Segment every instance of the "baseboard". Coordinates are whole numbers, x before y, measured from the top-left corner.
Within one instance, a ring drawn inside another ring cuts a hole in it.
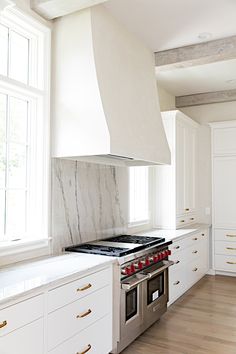
[[[219,271],[215,271],[216,276],[217,275],[221,275],[233,277],[236,277],[236,273],[231,272]]]
[[[216,271],[212,269],[209,269],[207,273],[205,274],[210,275],[216,275]]]

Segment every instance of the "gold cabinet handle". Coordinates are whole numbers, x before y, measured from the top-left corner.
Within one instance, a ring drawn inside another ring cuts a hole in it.
[[[84,354],[88,352],[88,350],[89,352],[92,347],[89,343],[87,347],[84,351],[81,352],[77,352],[77,354]]]
[[[236,250],[236,248],[230,247],[226,247],[227,250]]]
[[[197,241],[199,239],[196,237],[191,240]]]
[[[204,232],[203,234],[202,232],[201,236],[205,236]]]
[[[193,272],[195,272],[199,269],[197,267],[193,269]]]
[[[196,254],[199,252],[196,250],[191,253]]]
[[[236,234],[226,234],[227,237],[236,237]]]
[[[90,284],[88,284],[85,286],[81,288],[79,288],[78,287],[77,292],[79,292],[87,290],[92,287],[92,284],[88,283]]]
[[[228,261],[226,263],[231,265],[235,265],[236,263],[236,262]]]
[[[179,221],[182,223],[183,223],[186,221],[184,220]]]
[[[180,281],[177,281],[173,283],[173,285],[177,285],[180,284]]]
[[[174,249],[179,249],[181,247],[179,246],[175,246]]]
[[[190,218],[191,221],[195,220],[193,219],[195,218]]]
[[[5,327],[6,325],[7,327],[7,321],[3,321],[0,325],[0,329]]]
[[[174,262],[176,263],[174,264],[179,264],[181,262],[178,260]]]
[[[185,211],[189,211],[191,209],[187,208],[186,207]]]
[[[89,309],[87,311],[83,313],[76,316],[78,318],[83,318],[89,315],[89,313],[90,315],[92,311],[93,310]]]

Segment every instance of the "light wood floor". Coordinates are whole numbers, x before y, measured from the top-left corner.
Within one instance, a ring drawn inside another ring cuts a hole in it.
[[[236,278],[232,277],[218,276],[205,276],[205,277],[170,307],[164,316],[126,349],[122,354],[236,354]]]

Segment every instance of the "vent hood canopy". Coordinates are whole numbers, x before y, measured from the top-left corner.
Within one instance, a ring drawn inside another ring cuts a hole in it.
[[[54,157],[67,158],[113,164],[141,165],[170,163],[170,153],[163,126],[160,111],[155,77],[154,56],[146,47],[113,18],[103,6],[99,5],[55,20],[53,35],[53,70],[52,107],[53,115],[52,138],[52,152]]]

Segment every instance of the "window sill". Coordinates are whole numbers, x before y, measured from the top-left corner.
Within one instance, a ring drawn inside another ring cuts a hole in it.
[[[51,252],[51,238],[31,239],[27,238],[29,239],[25,239],[17,241],[0,241],[0,266],[18,262],[29,259],[42,256],[49,255]]]

